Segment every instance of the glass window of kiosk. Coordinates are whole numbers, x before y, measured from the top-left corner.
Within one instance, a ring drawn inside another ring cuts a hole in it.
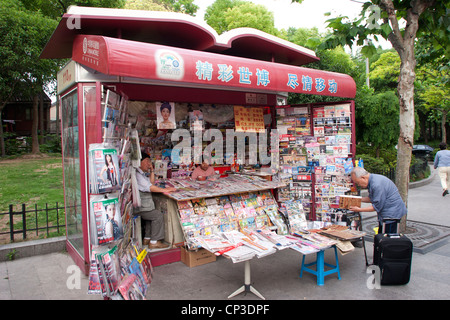
[[[62,139],[64,172],[65,209],[66,217],[66,231],[68,240],[78,252],[84,259],[84,244],[83,239],[82,216],[81,191],[80,186],[79,130],[78,117],[78,94],[76,89],[61,98]]]

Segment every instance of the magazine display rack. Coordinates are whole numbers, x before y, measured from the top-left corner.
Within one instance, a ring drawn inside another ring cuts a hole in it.
[[[133,136],[126,123],[128,115],[127,110],[127,98],[107,89],[102,98],[102,135],[103,143],[89,145],[89,187],[90,238],[92,244],[88,294],[101,294],[104,298],[130,300],[144,300],[148,287],[152,281],[153,267],[146,249],[142,248],[140,227],[140,218],[132,216],[133,204],[131,181],[131,169],[135,158],[130,140]]]
[[[277,127],[280,131],[280,168],[279,179],[289,187],[278,189],[278,201],[283,202],[287,200],[301,200],[304,209],[308,214],[308,220],[328,222],[337,222],[334,212],[339,205],[339,196],[344,195],[352,191],[352,185],[349,174],[354,165],[355,141],[352,124],[354,123],[354,104],[348,102],[329,104],[312,104],[277,108]]]

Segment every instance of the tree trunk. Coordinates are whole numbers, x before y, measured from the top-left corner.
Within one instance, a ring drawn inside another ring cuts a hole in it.
[[[407,11],[406,18],[407,24],[402,34],[397,19],[395,6],[391,0],[381,0],[380,5],[386,12],[393,31],[389,34],[388,38],[391,43],[400,56],[401,62],[398,86],[398,91],[400,107],[400,115],[399,119],[400,133],[398,141],[397,166],[395,183],[404,202],[407,206],[409,179],[409,171],[412,154],[412,149],[414,142],[415,116],[414,107],[414,86],[416,61],[414,51],[414,44],[419,24],[419,16],[426,9],[434,4],[434,0],[423,0],[411,1],[411,6]],[[406,232],[406,223],[407,217],[404,216],[400,224],[400,232]]]
[[[446,110],[442,110],[441,128],[442,134],[442,142],[447,143],[447,137],[446,126],[448,111]]]
[[[60,115],[60,111],[59,98],[57,95],[56,102],[56,136],[59,137],[60,133],[60,120],[59,122]]]
[[[40,95],[36,94],[33,97],[33,105],[32,134],[32,154],[36,154],[40,153],[39,147],[38,134],[38,125],[39,115],[38,108],[39,100],[39,96]]]
[[[0,141],[1,157],[4,157],[6,154],[5,145],[3,129],[3,124],[2,113],[3,109],[6,104],[6,102],[4,105],[0,107]]]
[[[42,91],[39,95],[39,131],[38,129],[39,144],[44,144],[44,130],[45,132],[44,125],[44,108],[43,93]]]
[[[400,119],[399,121],[400,131],[398,143],[396,179],[395,182],[402,198],[407,206],[409,182],[410,179],[409,172],[412,155],[412,149],[414,142],[414,130],[415,126],[414,109],[414,102],[413,98],[414,94],[414,87],[413,83],[415,78],[414,67],[410,60],[406,63],[402,63],[398,88],[400,104]],[[406,228],[406,216],[404,216],[400,225],[400,232],[405,232]]]

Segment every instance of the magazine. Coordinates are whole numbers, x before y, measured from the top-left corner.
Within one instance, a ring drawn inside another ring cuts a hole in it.
[[[103,283],[101,284],[98,272],[98,268],[96,260],[95,252],[93,251],[92,250],[91,257],[89,275],[88,294],[100,294],[102,293],[102,289],[101,285],[104,285]]]
[[[106,139],[114,138],[118,136],[118,130],[117,126],[121,119],[121,99],[120,95],[110,90],[107,90],[102,102],[103,112],[102,120],[103,124],[103,138]]]
[[[101,274],[101,278],[103,279],[106,291],[108,296],[114,295],[117,291],[119,283],[120,275],[120,266],[118,257],[117,252],[117,246],[115,246],[107,251],[101,252],[104,250],[99,250],[101,248],[97,248],[100,252],[96,253],[96,257],[98,268],[98,273]]]
[[[203,128],[203,114],[201,110],[195,110],[191,112],[189,112],[189,117],[190,129],[191,131],[198,130],[202,130]]]
[[[98,144],[91,144],[89,147],[89,177],[90,193],[97,194],[111,192],[121,189],[121,177],[120,172],[118,150],[108,145]]]
[[[91,196],[90,203],[90,226],[91,240],[92,244],[97,245],[105,244],[123,238],[122,219],[119,208],[119,201],[116,195],[111,194],[107,197],[103,196]]]
[[[156,160],[155,162],[155,166],[154,171],[155,169],[155,175],[157,179],[167,179],[167,175],[168,165],[169,161],[163,160]]]

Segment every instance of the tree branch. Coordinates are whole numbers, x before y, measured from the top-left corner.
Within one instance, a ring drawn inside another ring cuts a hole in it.
[[[435,4],[435,0],[415,0],[411,1],[411,7],[407,11],[407,16],[406,18],[408,22],[405,29],[404,40],[409,42],[410,45],[414,45],[414,43],[419,26],[419,18],[422,13],[427,9]]]
[[[402,37],[399,25],[397,19],[396,14],[396,10],[391,0],[381,0],[380,5],[381,8],[385,10],[385,11],[388,15],[388,19],[391,25],[393,31],[392,32],[388,37],[389,40],[397,51],[398,52],[403,51],[404,47],[403,37]]]

